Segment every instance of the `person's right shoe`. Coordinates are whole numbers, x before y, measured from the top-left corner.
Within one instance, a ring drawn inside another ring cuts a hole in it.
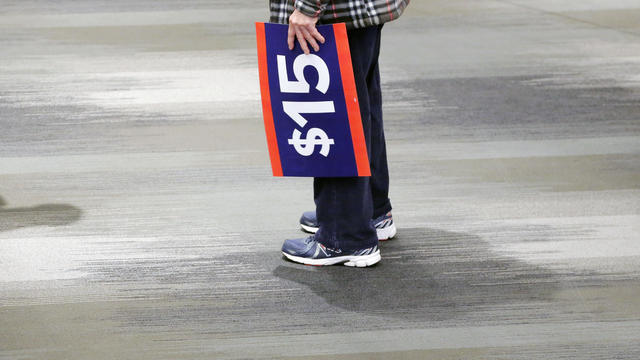
[[[377,218],[372,220],[373,225],[376,229],[378,240],[383,241],[391,239],[396,235],[397,231],[392,216],[391,211]],[[316,233],[319,227],[315,211],[308,211],[303,213],[300,219],[301,228],[305,231],[311,233]]]
[[[287,258],[292,261],[308,265],[320,266],[329,265],[341,264],[352,267],[365,267],[373,265],[381,260],[380,252],[377,245],[367,248],[349,251],[345,251],[326,247],[315,240],[315,234],[303,239],[290,239],[285,241],[282,247],[282,254]]]

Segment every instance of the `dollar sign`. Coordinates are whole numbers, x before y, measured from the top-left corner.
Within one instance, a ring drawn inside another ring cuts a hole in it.
[[[301,138],[302,133],[296,129],[293,131],[292,138],[288,139],[288,143],[293,146],[298,153],[303,156],[310,156],[314,152],[316,145],[322,145],[319,153],[325,157],[327,157],[330,150],[330,146],[335,144],[334,139],[330,139],[324,131],[318,128],[311,128],[307,133],[306,138],[302,139]]]

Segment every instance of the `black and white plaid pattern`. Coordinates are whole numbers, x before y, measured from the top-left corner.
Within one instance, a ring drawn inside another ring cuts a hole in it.
[[[322,24],[345,22],[348,28],[359,28],[378,25],[397,19],[402,13],[411,0],[270,0],[270,22],[274,23],[287,24],[290,15],[296,9],[309,16],[320,16],[319,23]]]

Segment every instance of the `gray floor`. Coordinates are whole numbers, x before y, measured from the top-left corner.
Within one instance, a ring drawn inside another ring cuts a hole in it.
[[[301,211],[313,208],[310,179],[271,178],[260,107],[252,22],[267,19],[266,2],[137,0],[85,1],[1,0],[0,19],[0,359],[640,359],[640,17],[640,3],[635,0],[414,0],[404,16],[384,29],[382,64],[394,215],[400,230],[396,240],[382,244],[382,263],[369,269],[303,267],[284,261],[278,251],[283,239],[302,235],[296,224]]]

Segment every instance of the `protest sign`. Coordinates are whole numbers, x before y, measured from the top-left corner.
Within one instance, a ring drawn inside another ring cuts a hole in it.
[[[278,176],[327,177],[370,176],[369,164],[352,67],[345,24],[335,24],[316,27],[325,39],[318,52],[305,55],[297,42],[293,50],[288,49],[287,41],[288,25],[256,23],[259,71],[264,121],[273,175]]]

